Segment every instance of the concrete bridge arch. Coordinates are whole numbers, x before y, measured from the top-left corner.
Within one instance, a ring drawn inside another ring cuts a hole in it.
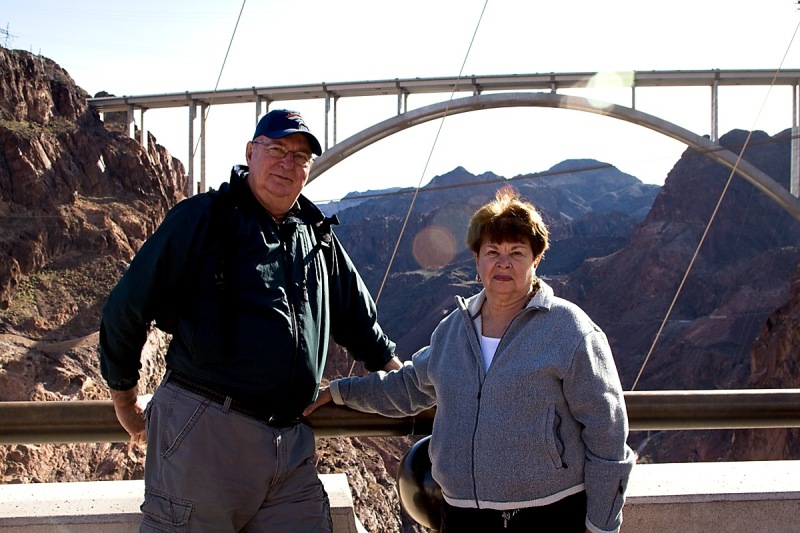
[[[660,118],[626,107],[608,103],[598,105],[597,101],[575,96],[552,93],[517,93],[478,94],[468,97],[433,104],[401,114],[376,124],[333,146],[315,161],[309,177],[310,182],[338,163],[373,143],[405,129],[445,116],[467,112],[506,107],[543,107],[567,109],[593,113],[629,122],[650,129],[686,144],[736,172],[797,219],[800,220],[800,200],[769,176],[742,158],[713,141]]]

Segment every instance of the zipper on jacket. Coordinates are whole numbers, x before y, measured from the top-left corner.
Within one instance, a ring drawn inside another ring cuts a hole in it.
[[[472,438],[472,455],[471,459],[473,490],[473,495],[477,508],[481,508],[477,493],[477,481],[475,459],[475,444],[478,426],[478,422],[481,410],[482,384],[478,376],[478,392],[476,398],[478,401],[478,407],[476,412]],[[501,338],[495,353],[495,357],[500,352],[500,348],[508,330],[514,323],[528,308],[526,307],[512,319]],[[506,519],[506,512],[503,513],[504,523],[504,528],[507,528],[507,523],[517,511],[512,511]],[[472,323],[472,318],[467,312],[466,317],[468,323]],[[484,372],[486,376],[494,363]],[[476,332],[479,337],[481,332]],[[478,363],[482,365],[482,360]]]
[[[487,375],[494,363],[494,361],[501,350],[500,349],[506,336],[507,332],[512,326],[529,308],[525,307],[513,318],[502,335],[498,343],[492,363],[486,371]]]
[[[479,380],[478,387],[478,392],[477,396],[478,404],[476,412],[472,438],[472,444],[471,463],[472,471],[473,495],[478,509],[481,508],[477,493],[477,481],[475,459],[476,452],[475,448],[476,442],[476,437],[481,409],[481,405],[482,385]]]
[[[617,491],[612,502],[611,508],[609,509],[609,513],[606,522],[606,526],[611,522],[612,516],[616,507],[617,502],[619,497],[624,494],[623,479],[619,479]]]
[[[503,528],[506,529],[508,528],[508,524],[511,519],[517,514],[519,510],[515,509],[516,510],[506,511],[502,511],[501,515],[503,519]]]
[[[300,345],[298,326],[298,322],[296,314],[296,307],[292,301],[292,297],[287,290],[287,303],[289,307],[293,331],[293,335],[295,344],[295,355],[293,359],[292,377],[292,382],[294,382],[295,367]],[[294,265],[288,249],[288,243],[282,238],[281,240],[286,268],[287,286],[295,285],[293,273],[293,267]]]

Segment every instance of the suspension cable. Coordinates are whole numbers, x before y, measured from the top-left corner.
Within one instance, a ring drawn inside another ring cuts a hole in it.
[[[722,192],[700,239],[683,277],[645,358],[630,390],[633,391],[636,387],[662,333],[673,309],[697,258],[712,224],[726,195],[730,185],[751,139],[753,131],[759,121],[767,100],[775,84],[777,77],[781,71],[787,56],[800,27],[800,23],[798,23],[777,69],[759,110],[738,155],[734,166],[730,173]]]
[[[221,66],[219,72],[211,97],[204,113],[203,119],[204,123],[208,118],[213,101],[219,86],[224,69],[240,22],[247,0],[243,0],[230,40]],[[199,148],[201,136],[199,136],[190,155],[192,162],[194,158]]]
[[[448,102],[438,128],[416,187],[402,225],[383,278],[375,299],[375,305],[377,306],[381,296],[408,222],[410,217],[417,197],[422,186],[422,182],[424,178],[431,160],[445,121],[448,115],[450,105],[453,99],[460,80],[463,76],[463,72],[489,1],[485,1],[469,44],[457,77],[449,97]],[[351,376],[356,364],[354,359],[347,376]]]
[[[473,45],[489,0],[486,0],[483,7],[471,39],[466,53],[446,106],[426,161],[413,195],[393,251],[388,264],[382,281],[375,299],[375,304],[377,305],[385,285],[409,219],[426,173],[434,152],[446,118],[460,80],[461,80],[466,63]]]

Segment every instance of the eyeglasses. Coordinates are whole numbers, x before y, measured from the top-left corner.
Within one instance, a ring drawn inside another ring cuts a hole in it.
[[[279,144],[252,140],[252,143],[263,146],[268,156],[272,157],[279,160],[285,158],[286,154],[288,153],[292,154],[292,159],[295,164],[302,167],[307,167],[312,163],[313,159],[312,155],[307,153],[297,151],[289,150]]]

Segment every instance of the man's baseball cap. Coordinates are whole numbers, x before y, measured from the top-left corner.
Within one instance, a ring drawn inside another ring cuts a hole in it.
[[[272,139],[278,139],[296,133],[301,133],[306,136],[310,145],[313,154],[318,155],[322,153],[321,145],[306,125],[300,113],[290,110],[281,109],[270,111],[259,120],[253,138],[254,139],[262,135]]]

